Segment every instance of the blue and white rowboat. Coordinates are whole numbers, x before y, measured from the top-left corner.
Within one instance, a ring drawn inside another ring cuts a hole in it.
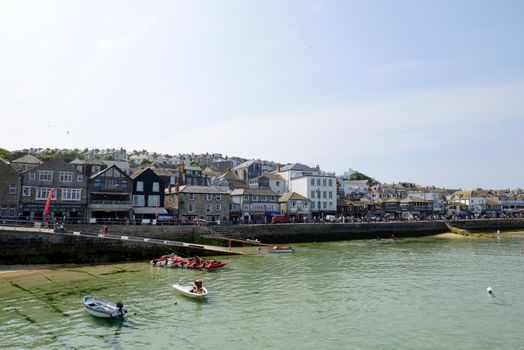
[[[102,299],[89,296],[84,296],[82,301],[86,310],[92,315],[96,317],[106,318],[110,318],[123,317],[126,312],[127,314],[127,309],[122,306],[124,305],[120,302],[116,303],[116,304]]]

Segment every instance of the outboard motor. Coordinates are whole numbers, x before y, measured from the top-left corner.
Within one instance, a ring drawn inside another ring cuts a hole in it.
[[[116,303],[116,305],[118,309],[120,316],[123,317],[125,312],[127,312],[123,310],[124,305],[122,305],[124,304],[120,301]]]

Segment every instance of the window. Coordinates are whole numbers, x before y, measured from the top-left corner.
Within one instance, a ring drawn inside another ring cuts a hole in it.
[[[315,202],[312,202],[312,209],[315,209]]]
[[[143,195],[133,195],[133,206],[141,207],[145,206],[145,196]]]
[[[276,181],[276,186],[280,186],[280,181]]]
[[[190,193],[188,194],[189,200],[194,200],[195,198],[194,197],[194,193]]]
[[[31,187],[29,186],[23,186],[22,193],[23,196],[26,197],[31,196]]]
[[[2,205],[0,208],[0,217],[7,217],[8,215],[8,206],[6,205]]]
[[[158,195],[149,195],[148,198],[148,207],[156,207],[160,206],[160,196]]]
[[[10,184],[9,189],[9,194],[16,194],[17,189],[17,185],[15,184]]]
[[[328,180],[324,179],[322,181],[323,186],[327,186],[327,181]]]
[[[311,178],[311,186],[314,186],[315,184],[315,179],[313,178]]]
[[[60,171],[59,174],[59,181],[62,182],[72,182],[73,180],[73,172],[68,172]]]
[[[36,175],[35,172],[29,172],[29,180],[34,180],[36,179]]]
[[[155,192],[159,192],[159,182],[153,182],[152,187],[152,191]]]
[[[112,179],[106,179],[104,184],[104,188],[107,189],[111,190],[119,188],[118,187],[118,183],[116,183],[116,181]]]
[[[330,190],[328,193],[329,198],[332,199],[333,198],[333,194]]]
[[[326,191],[323,191],[323,197],[324,199],[327,198],[327,194]]]
[[[315,197],[315,192],[313,189],[311,192],[311,196],[310,196],[313,200]]]
[[[100,172],[101,168],[100,165],[93,165],[92,168],[92,172],[93,174],[96,173]]]
[[[41,181],[52,181],[52,177],[53,173],[52,171],[44,170],[40,170],[42,171],[38,171],[38,180]]]
[[[327,202],[323,202],[323,208],[326,209],[327,207]]]
[[[69,188],[62,188],[61,191],[61,198],[62,200],[79,201],[81,200],[81,189]]]
[[[36,189],[35,198],[35,200],[46,200],[49,194],[50,190],[50,188],[42,187]],[[56,200],[57,198],[57,191],[55,190],[52,197],[52,200]]]
[[[206,212],[211,212],[212,210],[212,205],[211,204],[207,204],[206,207]]]
[[[307,208],[308,207],[308,203],[306,202],[304,202],[303,205],[304,208]]]
[[[189,203],[188,206],[188,212],[194,212],[194,205],[193,203]]]
[[[9,208],[9,216],[11,217],[15,217],[16,215],[16,205],[10,205]]]
[[[221,194],[217,194],[216,196],[216,200],[219,201],[221,200]]]
[[[221,208],[221,204],[216,204],[215,209],[217,211],[221,211],[222,209]]]
[[[20,171],[25,172],[27,169],[27,165],[25,164],[20,164],[19,169]]]
[[[77,177],[77,182],[82,182],[83,180],[83,175],[82,174],[78,174]]]
[[[331,187],[333,183],[332,184],[332,179],[329,179],[328,182],[329,186]]]
[[[320,186],[321,184],[321,183],[320,179],[317,179],[317,186]]]
[[[211,201],[212,199],[212,195],[210,194],[206,194],[206,199],[207,201]]]
[[[143,181],[137,181],[136,186],[136,191],[139,192],[143,192],[143,188],[144,184]]]

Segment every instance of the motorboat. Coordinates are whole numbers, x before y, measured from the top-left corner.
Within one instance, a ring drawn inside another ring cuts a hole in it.
[[[113,303],[106,300],[90,296],[84,296],[82,301],[85,308],[90,314],[96,317],[105,318],[112,318],[123,317],[127,310],[121,302]]]
[[[208,260],[202,259],[197,256],[187,259],[174,254],[170,254],[161,256],[157,259],[152,260],[151,263],[153,266],[173,268],[173,267],[193,269],[204,270],[210,271],[225,267],[227,263],[215,260]]]
[[[202,283],[199,279],[192,283],[186,283],[182,280],[180,280],[179,283],[173,284],[172,288],[174,288],[179,292],[186,296],[197,299],[201,299],[207,297],[209,291],[204,287],[202,287]],[[200,287],[198,289],[198,283],[200,283]]]
[[[274,246],[272,247],[264,248],[265,251],[272,253],[290,253],[294,252],[294,249],[290,247],[286,246]]]

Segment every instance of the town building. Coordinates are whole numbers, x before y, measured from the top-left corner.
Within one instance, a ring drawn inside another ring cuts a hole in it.
[[[245,223],[270,223],[273,215],[280,215],[280,208],[279,201],[280,195],[268,189],[260,189],[242,188],[231,191],[231,199],[232,207],[231,216],[233,220]]]
[[[230,193],[211,186],[198,186],[184,185],[169,188],[165,192],[165,205],[169,212],[173,214],[178,220],[185,221],[189,221],[202,220],[208,223],[226,224],[230,222]]]
[[[37,158],[30,154],[26,155],[11,161],[10,164],[15,170],[22,172],[28,171],[42,164],[43,162]]]
[[[79,171],[72,165],[60,159],[54,159],[44,163],[23,173],[22,183],[21,204],[21,216],[30,220],[39,220],[44,219],[44,209],[51,189],[53,189],[53,194],[51,198],[48,215],[45,218],[50,219],[55,218],[62,221],[64,218],[69,222],[76,222],[84,220],[86,216],[87,191],[87,177]]]
[[[262,175],[249,180],[248,188],[268,189],[276,193],[280,194],[284,194],[286,191],[286,184],[283,177],[279,174],[275,173],[273,174],[265,172]]]
[[[7,160],[0,158],[0,219],[9,219],[13,220],[18,218],[19,210],[19,204],[21,180],[21,173],[13,168]]]
[[[287,217],[290,222],[301,222],[309,220],[311,217],[311,201],[305,197],[295,192],[289,192],[284,194],[279,198],[280,208],[280,212]]]
[[[133,199],[132,203],[133,207],[133,219],[156,219],[159,215],[168,213],[164,208],[164,194],[165,190],[163,180],[150,168],[145,168],[134,173],[130,176],[133,183]]]
[[[114,165],[90,176],[88,184],[88,211],[87,216],[91,219],[129,219],[132,214],[132,204],[133,180],[123,171]]]

